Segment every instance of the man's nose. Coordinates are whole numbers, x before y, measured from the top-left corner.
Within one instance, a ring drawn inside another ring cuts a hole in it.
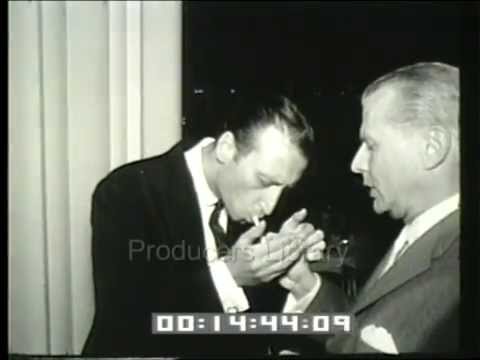
[[[270,215],[274,210],[277,204],[283,190],[283,186],[272,186],[268,191],[267,195],[262,203],[263,213],[264,211],[265,215]]]
[[[368,158],[367,150],[365,144],[362,144],[358,149],[352,161],[351,166],[351,171],[354,173],[359,174],[368,170],[368,161],[367,156]]]

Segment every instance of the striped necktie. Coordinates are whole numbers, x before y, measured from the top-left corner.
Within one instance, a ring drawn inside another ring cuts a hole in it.
[[[211,230],[214,237],[217,249],[218,257],[225,256],[228,252],[230,248],[226,243],[227,235],[222,226],[221,226],[219,221],[220,215],[224,207],[222,202],[218,201],[215,205],[214,210],[213,210],[209,220],[209,226]]]

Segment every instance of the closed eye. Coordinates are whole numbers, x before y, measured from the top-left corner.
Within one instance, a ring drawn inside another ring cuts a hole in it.
[[[367,141],[363,143],[366,145],[368,151],[373,151],[377,148],[376,144],[375,144],[371,142]]]
[[[276,181],[273,180],[268,178],[263,175],[259,175],[258,178],[260,185],[264,187],[277,186],[277,185],[280,186],[281,184]]]
[[[267,180],[260,178],[259,180],[260,184],[262,187],[266,187],[270,186],[270,184]]]

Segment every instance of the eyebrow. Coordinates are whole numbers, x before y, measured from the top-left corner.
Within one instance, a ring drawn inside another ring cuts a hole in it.
[[[264,180],[274,185],[280,186],[283,185],[283,184],[275,180],[274,180],[268,175],[262,172],[257,172],[257,176],[260,177]]]
[[[361,126],[359,132],[359,139],[362,141],[366,140],[365,139],[365,131],[363,126]]]
[[[365,131],[360,131],[359,138],[361,142],[369,142],[374,143],[376,142],[372,137],[367,134],[365,134]]]
[[[368,141],[367,137],[363,134],[360,134],[359,138],[360,144],[364,143]]]

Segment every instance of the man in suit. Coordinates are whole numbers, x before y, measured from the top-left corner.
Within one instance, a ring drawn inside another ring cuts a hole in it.
[[[329,352],[352,353],[374,352],[395,353],[424,352],[430,353],[459,351],[459,210],[459,145],[458,128],[459,106],[459,71],[455,67],[439,63],[420,63],[399,69],[380,78],[367,87],[362,96],[363,117],[360,132],[361,143],[351,165],[352,172],[361,175],[373,201],[374,211],[379,214],[386,212],[393,218],[403,220],[404,227],[353,303],[349,304],[338,290],[323,277],[318,293],[307,312],[329,312],[334,304],[343,304],[354,320],[352,333],[331,336],[325,345]],[[290,270],[287,276],[292,282],[304,282],[307,290],[315,277],[302,257]]]
[[[273,280],[282,280],[282,275],[291,264],[309,248],[323,246],[321,233],[305,222],[306,210],[300,210],[283,223],[279,232],[265,234],[266,221],[260,219],[272,213],[283,190],[294,185],[306,169],[313,140],[313,130],[295,104],[285,97],[269,96],[243,99],[227,121],[227,128],[216,139],[207,138],[185,152],[181,142],[162,155],[128,164],[116,169],[98,184],[93,195],[91,220],[93,231],[92,247],[96,311],[93,325],[84,349],[84,355],[157,356],[168,355],[181,356],[246,355],[267,354],[260,336],[152,335],[152,313],[259,311],[255,299],[259,297],[255,290],[277,295],[269,311],[279,311],[305,307],[315,295],[293,286],[285,301],[286,292],[279,287],[280,292],[267,286]],[[225,232],[234,221],[245,224],[250,228],[233,238]]]

